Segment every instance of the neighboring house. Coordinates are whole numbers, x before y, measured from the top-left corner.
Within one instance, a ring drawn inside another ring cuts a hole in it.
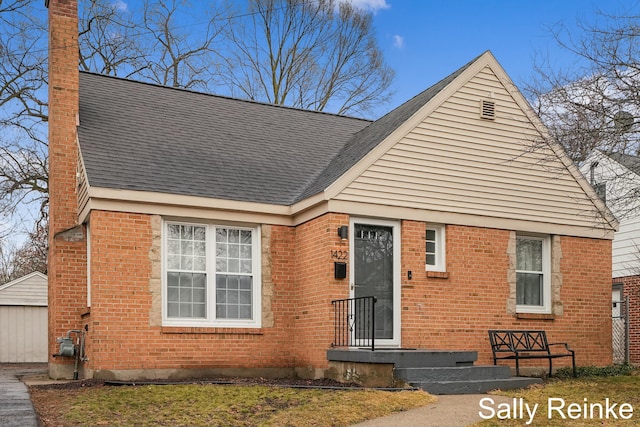
[[[47,325],[48,321],[47,296],[47,276],[39,272],[34,272],[0,286],[0,363],[24,363],[45,362],[49,361],[48,352],[48,342]]]
[[[333,300],[374,295],[378,298],[375,347],[476,351],[478,363],[492,363],[487,329],[544,329],[553,341],[570,341],[580,365],[611,364],[611,240],[618,224],[559,146],[552,144],[531,152],[530,145],[546,137],[547,131],[489,51],[375,122],[209,95],[77,71],[77,9],[74,1],[50,0],[49,128],[50,166],[50,354],[58,351],[56,339],[71,330],[85,330],[87,360],[80,366],[84,377],[123,379],[158,378],[204,375],[239,375],[323,377],[330,367],[326,352],[335,341]],[[71,377],[72,358],[49,358],[51,377]]]
[[[618,153],[606,154],[596,150],[585,161],[581,171],[588,179],[619,221],[619,228],[615,235],[612,245],[612,255],[613,301],[620,301],[622,296],[628,300],[629,307],[628,316],[629,363],[640,364],[640,199],[637,193],[640,186],[640,157]],[[624,344],[623,337],[616,337],[616,327],[614,323],[614,343]],[[624,349],[620,349],[618,361],[624,361]],[[620,315],[620,307],[613,306],[614,315]],[[624,334],[624,326],[617,327],[618,334]]]

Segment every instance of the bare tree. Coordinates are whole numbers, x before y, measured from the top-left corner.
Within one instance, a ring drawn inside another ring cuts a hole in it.
[[[38,210],[41,221],[46,221],[48,201],[47,122],[47,44],[46,11],[42,0],[0,0],[0,217],[12,217],[18,213],[18,207]],[[216,67],[206,66],[214,60],[212,48],[221,20],[214,14],[199,17],[206,31],[196,36],[189,36],[189,27],[176,27],[173,18],[182,4],[174,0],[144,1],[141,11],[130,11],[120,3],[104,0],[80,1],[79,40],[79,67],[86,71],[138,79],[178,87],[210,89]]]
[[[12,260],[13,266],[14,279],[18,278],[35,271],[47,274],[48,238],[47,240],[48,230],[48,224],[44,223],[38,223],[28,235],[28,238],[23,245],[18,248]]]
[[[108,75],[127,77],[134,76],[148,66],[143,49],[140,45],[142,37],[139,26],[132,20],[132,16],[122,4],[114,2],[97,1],[83,2],[83,6],[80,10],[79,29],[79,57],[80,69]]]
[[[597,12],[597,24],[581,22],[578,32],[571,33],[565,26],[559,25],[551,29],[556,41],[575,61],[569,69],[561,70],[553,69],[546,60],[536,62],[535,77],[524,89],[532,103],[556,140],[560,142],[575,162],[582,163],[592,150],[597,148],[606,153],[640,154],[639,128],[636,123],[640,115],[640,29],[640,16],[615,16]]]
[[[140,70],[140,76],[145,80],[158,84],[168,86],[212,91],[214,78],[217,74],[216,60],[214,46],[222,29],[224,22],[220,11],[212,8],[206,9],[205,15],[199,17],[199,23],[197,31],[192,31],[192,27],[179,26],[178,21],[179,10],[188,6],[185,1],[171,0],[157,1],[147,1],[144,5],[141,28],[146,34],[143,50],[149,53],[145,59],[146,67]]]
[[[47,224],[38,224],[28,235],[27,239],[22,245],[17,246],[15,241],[8,239],[0,240],[0,285],[11,281],[36,271],[47,274],[47,255],[48,251],[47,230]]]
[[[25,202],[35,203],[46,217],[47,167],[46,122],[47,117],[46,88],[46,59],[47,55],[45,26],[39,15],[33,11],[33,0],[0,1],[0,216],[10,216],[16,214],[16,208]]]
[[[15,250],[15,247],[13,242],[9,240],[0,241],[0,285],[7,283],[14,280],[13,266],[13,262]]]
[[[390,95],[389,89],[394,73],[385,63],[374,36],[371,14],[355,8],[350,2],[329,0],[308,1],[302,0],[250,0],[247,13],[236,12],[244,19],[235,18],[227,27],[226,35],[230,43],[226,52],[226,70],[220,75],[233,93],[250,99],[321,111],[327,110],[342,114],[362,114],[387,101]]]

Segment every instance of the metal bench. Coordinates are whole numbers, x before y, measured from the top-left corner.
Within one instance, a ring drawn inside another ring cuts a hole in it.
[[[548,343],[545,330],[488,330],[493,355],[494,365],[497,365],[497,360],[515,360],[516,375],[519,376],[519,361],[525,359],[548,359],[549,365],[549,376],[552,376],[552,360],[556,358],[568,357],[572,357],[573,377],[577,377],[575,359],[575,352],[571,349],[567,343]],[[565,346],[558,352],[551,352],[551,346]]]

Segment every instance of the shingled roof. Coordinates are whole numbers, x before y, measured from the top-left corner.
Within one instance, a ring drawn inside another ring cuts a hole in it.
[[[438,83],[374,122],[355,118],[241,100],[160,86],[85,72],[80,73],[80,124],[78,131],[81,151],[90,187],[145,191],[284,205],[288,205],[321,192],[348,170],[466,69],[474,60]]]
[[[609,153],[609,157],[624,166],[628,169],[637,174],[640,174],[640,157],[632,155],[621,153]]]

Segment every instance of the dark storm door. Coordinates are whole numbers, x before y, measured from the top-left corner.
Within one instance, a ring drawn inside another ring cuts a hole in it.
[[[390,221],[358,220],[352,222],[352,261],[351,294],[353,298],[373,296],[377,299],[375,314],[375,337],[376,345],[399,346],[400,317],[399,312],[399,271],[399,224]],[[356,317],[356,323],[369,322],[364,316]],[[356,337],[357,340],[371,338],[366,336]],[[356,330],[365,331],[369,328],[356,328]]]

